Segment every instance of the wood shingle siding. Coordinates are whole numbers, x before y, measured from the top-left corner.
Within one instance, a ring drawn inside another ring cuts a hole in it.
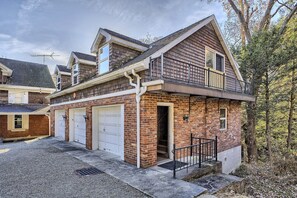
[[[4,90],[0,90],[0,103],[8,103],[8,91]]]

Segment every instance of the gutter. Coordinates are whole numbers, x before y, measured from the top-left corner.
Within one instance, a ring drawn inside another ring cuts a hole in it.
[[[136,98],[137,108],[137,145],[137,168],[140,168],[140,105],[141,97],[147,90],[147,86],[141,86],[141,82],[140,81],[141,77],[137,74],[136,73],[134,69],[132,69],[131,74],[136,77],[136,84],[134,83],[133,82],[134,79],[130,76],[129,76],[127,72],[124,73],[125,77],[127,77],[131,86],[135,87]]]

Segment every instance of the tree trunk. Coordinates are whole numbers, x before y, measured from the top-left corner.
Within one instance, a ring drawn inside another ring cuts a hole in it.
[[[267,146],[268,156],[269,162],[271,159],[271,142],[270,125],[270,106],[269,102],[270,98],[269,81],[269,79],[268,68],[265,73],[265,78],[266,76],[265,83],[265,107],[266,117],[265,119],[266,123],[266,127],[265,131],[266,135],[266,142]]]
[[[291,146],[292,130],[293,116],[295,101],[296,80],[295,77],[295,66],[293,62],[292,78],[291,83],[290,97],[289,104],[289,110],[288,127],[287,145],[288,150],[289,148],[290,150]]]
[[[244,29],[243,25],[241,23],[240,28],[240,33],[242,46],[245,46],[246,45],[246,41]],[[243,0],[239,0],[239,4],[241,12],[244,13],[245,13],[244,9],[244,5]]]
[[[256,123],[256,107],[255,102],[248,102],[246,112],[247,110],[247,130],[245,136],[245,142],[247,146],[247,158],[249,163],[256,160],[257,158],[257,154],[256,135],[255,127]]]

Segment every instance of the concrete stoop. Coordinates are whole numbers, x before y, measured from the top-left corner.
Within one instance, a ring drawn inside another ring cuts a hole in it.
[[[228,187],[232,186],[230,185],[236,185],[234,186],[240,187],[240,186],[244,188],[244,179],[236,176],[224,174],[211,174],[213,175],[208,175],[195,180],[192,180],[191,183],[201,186],[207,189],[207,192],[212,195],[219,192],[220,191],[222,191]]]

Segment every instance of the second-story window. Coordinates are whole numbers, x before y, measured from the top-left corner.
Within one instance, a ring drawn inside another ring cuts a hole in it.
[[[9,95],[8,102],[14,104],[12,103],[21,104],[27,104],[28,102],[28,92],[24,91],[14,90],[9,90],[8,95]]]
[[[99,53],[98,68],[98,73],[101,74],[105,73],[109,71],[109,45],[107,45],[109,44],[105,45],[99,49]]]
[[[225,65],[224,56],[221,54],[210,48],[206,47],[205,54],[205,66],[214,70],[222,72],[225,72]]]
[[[73,79],[72,84],[74,85],[78,84],[78,76],[79,70],[79,66],[77,63],[73,65]]]
[[[61,76],[59,73],[57,76],[57,90],[60,91],[61,89]]]

